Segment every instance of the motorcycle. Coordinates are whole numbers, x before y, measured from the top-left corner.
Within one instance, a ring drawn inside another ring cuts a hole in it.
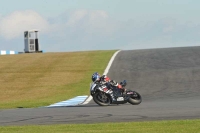
[[[109,86],[100,82],[99,81],[91,83],[90,86],[90,93],[93,98],[94,102],[101,106],[107,106],[111,104],[124,104],[128,102],[129,103],[133,105],[137,105],[141,103],[142,102],[142,98],[140,94],[138,92],[130,90],[126,90],[125,87],[127,84],[125,79],[124,81],[119,84],[122,86],[122,90],[124,90],[125,91],[118,90],[120,89],[116,89],[112,86]],[[114,101],[111,95],[115,95],[113,96],[116,98]]]

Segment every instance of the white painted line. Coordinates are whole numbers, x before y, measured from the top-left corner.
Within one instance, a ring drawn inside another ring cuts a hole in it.
[[[120,50],[116,52],[115,53],[110,60],[103,74],[103,75],[107,75],[108,72],[116,56],[121,50]]]
[[[93,97],[91,95],[85,100],[87,101],[85,101],[80,105],[84,105],[87,104],[91,101]]]

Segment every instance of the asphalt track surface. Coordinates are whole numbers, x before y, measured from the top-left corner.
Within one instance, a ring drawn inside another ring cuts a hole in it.
[[[127,89],[131,89],[137,91],[142,95],[143,99],[142,103],[139,105],[134,105],[127,104],[104,107],[99,106],[92,101],[89,104],[80,106],[72,107],[50,108],[20,109],[14,109],[0,110],[0,126],[5,125],[35,125],[58,124],[81,123],[116,122],[143,121],[185,119],[199,119],[200,117],[200,47],[186,47],[184,48],[170,48],[160,49],[138,50],[122,51],[118,53],[108,73],[109,77],[119,82],[125,79],[127,80]]]

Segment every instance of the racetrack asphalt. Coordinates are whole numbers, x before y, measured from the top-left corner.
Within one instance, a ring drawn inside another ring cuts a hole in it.
[[[120,105],[114,105],[106,107],[99,106],[92,101],[86,105],[71,107],[49,108],[19,109],[14,109],[0,110],[0,126],[5,125],[31,125],[54,124],[84,123],[113,122],[136,121],[166,120],[183,119],[200,119],[200,94],[199,90],[200,82],[200,47],[184,47],[180,48],[167,48],[159,49],[137,50],[124,50],[119,52],[116,57],[108,73],[109,77],[119,82],[125,79],[127,80],[127,89],[131,89],[140,93],[143,99],[142,103],[139,105],[124,104]]]

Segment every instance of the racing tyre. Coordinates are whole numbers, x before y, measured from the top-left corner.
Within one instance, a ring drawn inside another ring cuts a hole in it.
[[[129,103],[133,105],[137,105],[141,103],[142,102],[142,98],[140,94],[139,93],[135,91],[130,91],[134,93],[132,94],[131,94],[129,99],[128,100]]]
[[[93,95],[93,99],[95,102],[96,103],[101,106],[106,106],[110,105],[111,101],[110,97],[105,93],[101,92],[98,92]]]

